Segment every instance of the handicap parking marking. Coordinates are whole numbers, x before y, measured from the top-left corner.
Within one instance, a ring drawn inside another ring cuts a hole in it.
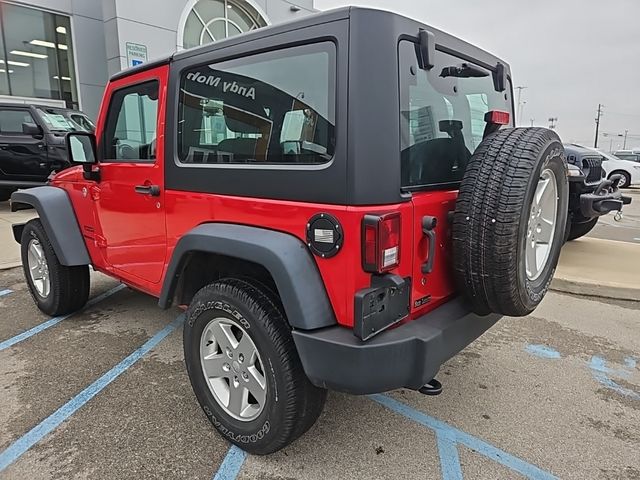
[[[621,395],[631,398],[635,400],[640,400],[640,393],[620,385],[610,377],[614,376],[623,379],[630,378],[632,371],[637,367],[637,360],[633,357],[625,357],[624,362],[624,369],[614,368],[608,367],[605,359],[599,356],[595,355],[591,357],[588,365],[594,379],[603,386],[616,392]],[[557,359],[561,358],[560,352],[550,347],[543,345],[527,345],[525,348],[526,351],[541,358],[550,359]]]
[[[443,480],[455,480],[463,478],[456,445],[462,445],[532,480],[545,480],[558,479],[554,475],[544,470],[502,450],[482,440],[434,418],[384,394],[373,394],[368,397],[387,408],[434,431],[437,439]]]
[[[620,385],[610,377],[613,375],[624,379],[629,378],[630,374],[629,370],[613,369],[606,366],[606,362],[603,358],[593,355],[589,363],[589,367],[595,380],[605,387],[614,391],[623,396],[631,398],[635,400],[640,400],[640,393],[634,391]],[[625,360],[625,368],[632,370],[637,366],[636,358],[628,357]]]
[[[561,358],[560,353],[556,350],[548,346],[544,345],[530,344],[526,346],[526,351],[532,354],[542,358],[551,359],[557,359]]]
[[[30,329],[4,341],[0,342],[0,352],[45,330],[55,325],[77,313],[103,300],[125,288],[125,285],[121,284],[89,300],[80,311],[52,318]]]
[[[6,296],[7,295],[13,293],[13,291],[9,289],[2,289],[4,290],[0,290],[0,297]]]
[[[54,430],[62,423],[69,418],[79,409],[93,398],[123,373],[137,362],[183,323],[185,314],[182,314],[172,322],[163,328],[136,350],[66,403],[39,424],[9,446],[4,451],[0,452],[0,473],[18,459],[32,447]]]
[[[235,480],[240,471],[243,464],[247,456],[247,453],[235,445],[231,445],[216,474],[214,475],[213,480]]]

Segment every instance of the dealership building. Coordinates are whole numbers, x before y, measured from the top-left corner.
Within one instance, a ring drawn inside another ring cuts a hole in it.
[[[110,75],[120,70],[184,48],[189,48],[208,43],[271,24],[291,20],[314,12],[313,0],[34,0],[22,2],[0,0],[0,101],[43,103],[83,110],[92,118],[96,117],[104,88]]]

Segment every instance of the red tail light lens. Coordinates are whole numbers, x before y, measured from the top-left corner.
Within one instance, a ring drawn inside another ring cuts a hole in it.
[[[486,113],[484,119],[486,123],[491,123],[501,125],[508,125],[510,121],[510,116],[509,112],[496,110],[491,110]]]
[[[363,222],[363,267],[365,271],[375,273],[382,273],[391,270],[399,265],[400,255],[400,223],[401,218],[399,213],[390,213],[382,215],[365,215]]]

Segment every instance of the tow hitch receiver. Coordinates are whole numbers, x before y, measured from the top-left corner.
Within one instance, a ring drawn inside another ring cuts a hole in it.
[[[443,389],[442,385],[439,381],[434,378],[418,390],[422,394],[430,396],[435,396],[441,394]]]

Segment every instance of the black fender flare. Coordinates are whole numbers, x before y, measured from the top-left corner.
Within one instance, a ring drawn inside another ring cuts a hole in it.
[[[268,270],[275,282],[290,325],[295,328],[310,330],[335,325],[336,319],[316,264],[305,244],[293,235],[262,228],[226,223],[206,223],[195,227],[180,238],[173,252],[165,277],[159,299],[159,307],[166,309],[171,305],[181,273],[190,252],[205,252],[233,257],[259,264]]]
[[[70,200],[66,191],[60,188],[51,186],[43,186],[14,192],[11,197],[11,207],[12,211],[24,209],[25,205],[33,207],[37,212],[58,259],[62,265],[71,266],[87,265],[91,263],[90,257],[88,252]],[[15,240],[20,243],[22,232],[25,224],[17,224],[12,226]]]

